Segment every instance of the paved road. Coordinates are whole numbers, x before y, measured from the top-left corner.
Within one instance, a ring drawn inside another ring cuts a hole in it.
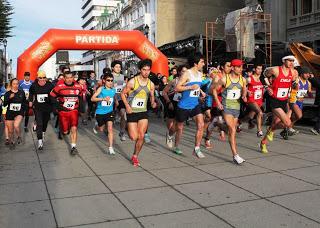
[[[169,151],[163,143],[165,133],[164,122],[154,118],[149,129],[153,142],[145,146],[140,157],[142,167],[135,168],[128,162],[134,145],[131,141],[122,142],[116,137],[116,156],[105,155],[106,146],[102,135],[97,136],[92,133],[91,126],[81,126],[78,146],[80,154],[75,157],[69,157],[67,143],[57,140],[52,127],[49,127],[46,139],[44,152],[38,153],[35,148],[35,133],[24,134],[24,142],[13,151],[9,151],[2,143],[0,147],[0,228],[21,227],[25,228],[64,227],[117,227],[121,228],[132,227],[251,227],[320,227],[320,137],[302,133],[287,141],[276,138],[269,148],[270,153],[266,155],[259,153],[257,149],[258,140],[252,132],[246,130],[238,135],[239,153],[248,161],[243,165],[237,166],[232,163],[230,150],[228,145],[215,139],[213,150],[203,150],[207,158],[199,160],[192,155],[193,140],[195,131],[193,124],[186,128],[181,149],[184,153],[181,157]]]

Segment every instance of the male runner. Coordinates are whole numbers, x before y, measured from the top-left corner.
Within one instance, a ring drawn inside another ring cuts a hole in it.
[[[264,82],[268,85],[267,91],[270,96],[270,104],[272,111],[273,117],[271,126],[268,129],[266,134],[261,141],[260,148],[262,153],[268,153],[267,146],[267,141],[273,141],[274,131],[278,129],[283,129],[291,127],[291,122],[290,117],[288,111],[288,94],[293,82],[297,79],[298,75],[297,71],[293,67],[293,65],[295,60],[295,56],[286,56],[282,58],[282,66],[271,67],[266,70],[264,74],[265,78]]]
[[[239,59],[233,59],[231,62],[231,73],[225,75],[221,78],[214,81],[213,92],[214,99],[217,104],[218,109],[223,110],[223,116],[228,128],[229,142],[233,156],[233,163],[240,164],[246,161],[241,157],[239,155],[237,151],[236,140],[236,129],[240,112],[240,99],[242,99],[245,103],[247,100],[246,94],[247,96],[246,84],[245,80],[242,76],[242,68],[243,62]],[[221,85],[224,89],[222,93],[222,101],[219,100],[217,90]]]
[[[74,75],[69,71],[64,72],[64,81],[57,84],[51,92],[50,95],[52,98],[52,102],[57,103],[58,117],[59,115],[60,130],[63,135],[70,134],[71,144],[71,149],[70,151],[71,155],[75,155],[79,152],[76,147],[77,138],[78,116],[79,99],[83,92],[81,87],[78,83],[74,81]]]
[[[24,75],[24,80],[19,81],[19,89],[23,90],[25,94],[26,100],[28,100],[29,96],[29,91],[31,86],[33,82],[33,81],[30,80],[30,72],[25,72]],[[29,108],[27,104],[26,106],[24,116],[25,120],[24,127],[24,131],[26,132],[30,131],[28,130],[29,116]]]
[[[153,109],[158,105],[155,103],[154,90],[154,85],[148,77],[151,71],[152,61],[147,59],[141,61],[138,63],[140,72],[139,75],[133,78],[127,83],[125,88],[122,90],[121,95],[122,100],[126,108],[128,128],[128,132],[131,140],[135,141],[135,146],[133,155],[131,159],[134,166],[140,166],[138,156],[142,148],[144,141],[144,136],[148,126],[147,101],[150,96],[151,105]]]

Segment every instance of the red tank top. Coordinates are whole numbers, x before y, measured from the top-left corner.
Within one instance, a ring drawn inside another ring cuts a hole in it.
[[[263,102],[263,93],[264,93],[263,89],[264,87],[260,80],[257,82],[253,76],[254,75],[250,76],[250,83],[248,83],[248,91],[252,93],[248,96],[248,102],[251,103],[258,103],[256,104],[261,105]]]
[[[277,99],[283,101],[288,99],[289,88],[291,87],[292,83],[292,78],[293,78],[291,70],[289,70],[289,72],[287,76],[285,76],[283,72],[281,67],[279,65],[279,73],[278,77],[274,79],[271,88],[272,86],[273,93],[272,97],[276,98]]]

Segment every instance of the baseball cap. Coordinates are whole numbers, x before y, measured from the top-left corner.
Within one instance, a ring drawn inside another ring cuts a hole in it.
[[[291,60],[296,61],[296,60],[295,56],[291,55],[287,55],[289,56],[285,56],[282,58],[282,62],[285,62],[285,60]]]
[[[231,66],[242,66],[243,65],[243,61],[239,59],[233,59],[231,62]]]

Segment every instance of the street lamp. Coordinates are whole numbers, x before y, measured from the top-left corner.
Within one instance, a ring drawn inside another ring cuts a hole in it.
[[[148,38],[149,33],[150,29],[147,23],[144,27],[143,32],[144,30],[144,35]]]
[[[7,45],[7,40],[5,39],[3,39],[4,51],[4,68],[5,80],[8,81],[7,74],[7,58],[6,60],[7,52],[6,54],[7,49],[6,51]]]

